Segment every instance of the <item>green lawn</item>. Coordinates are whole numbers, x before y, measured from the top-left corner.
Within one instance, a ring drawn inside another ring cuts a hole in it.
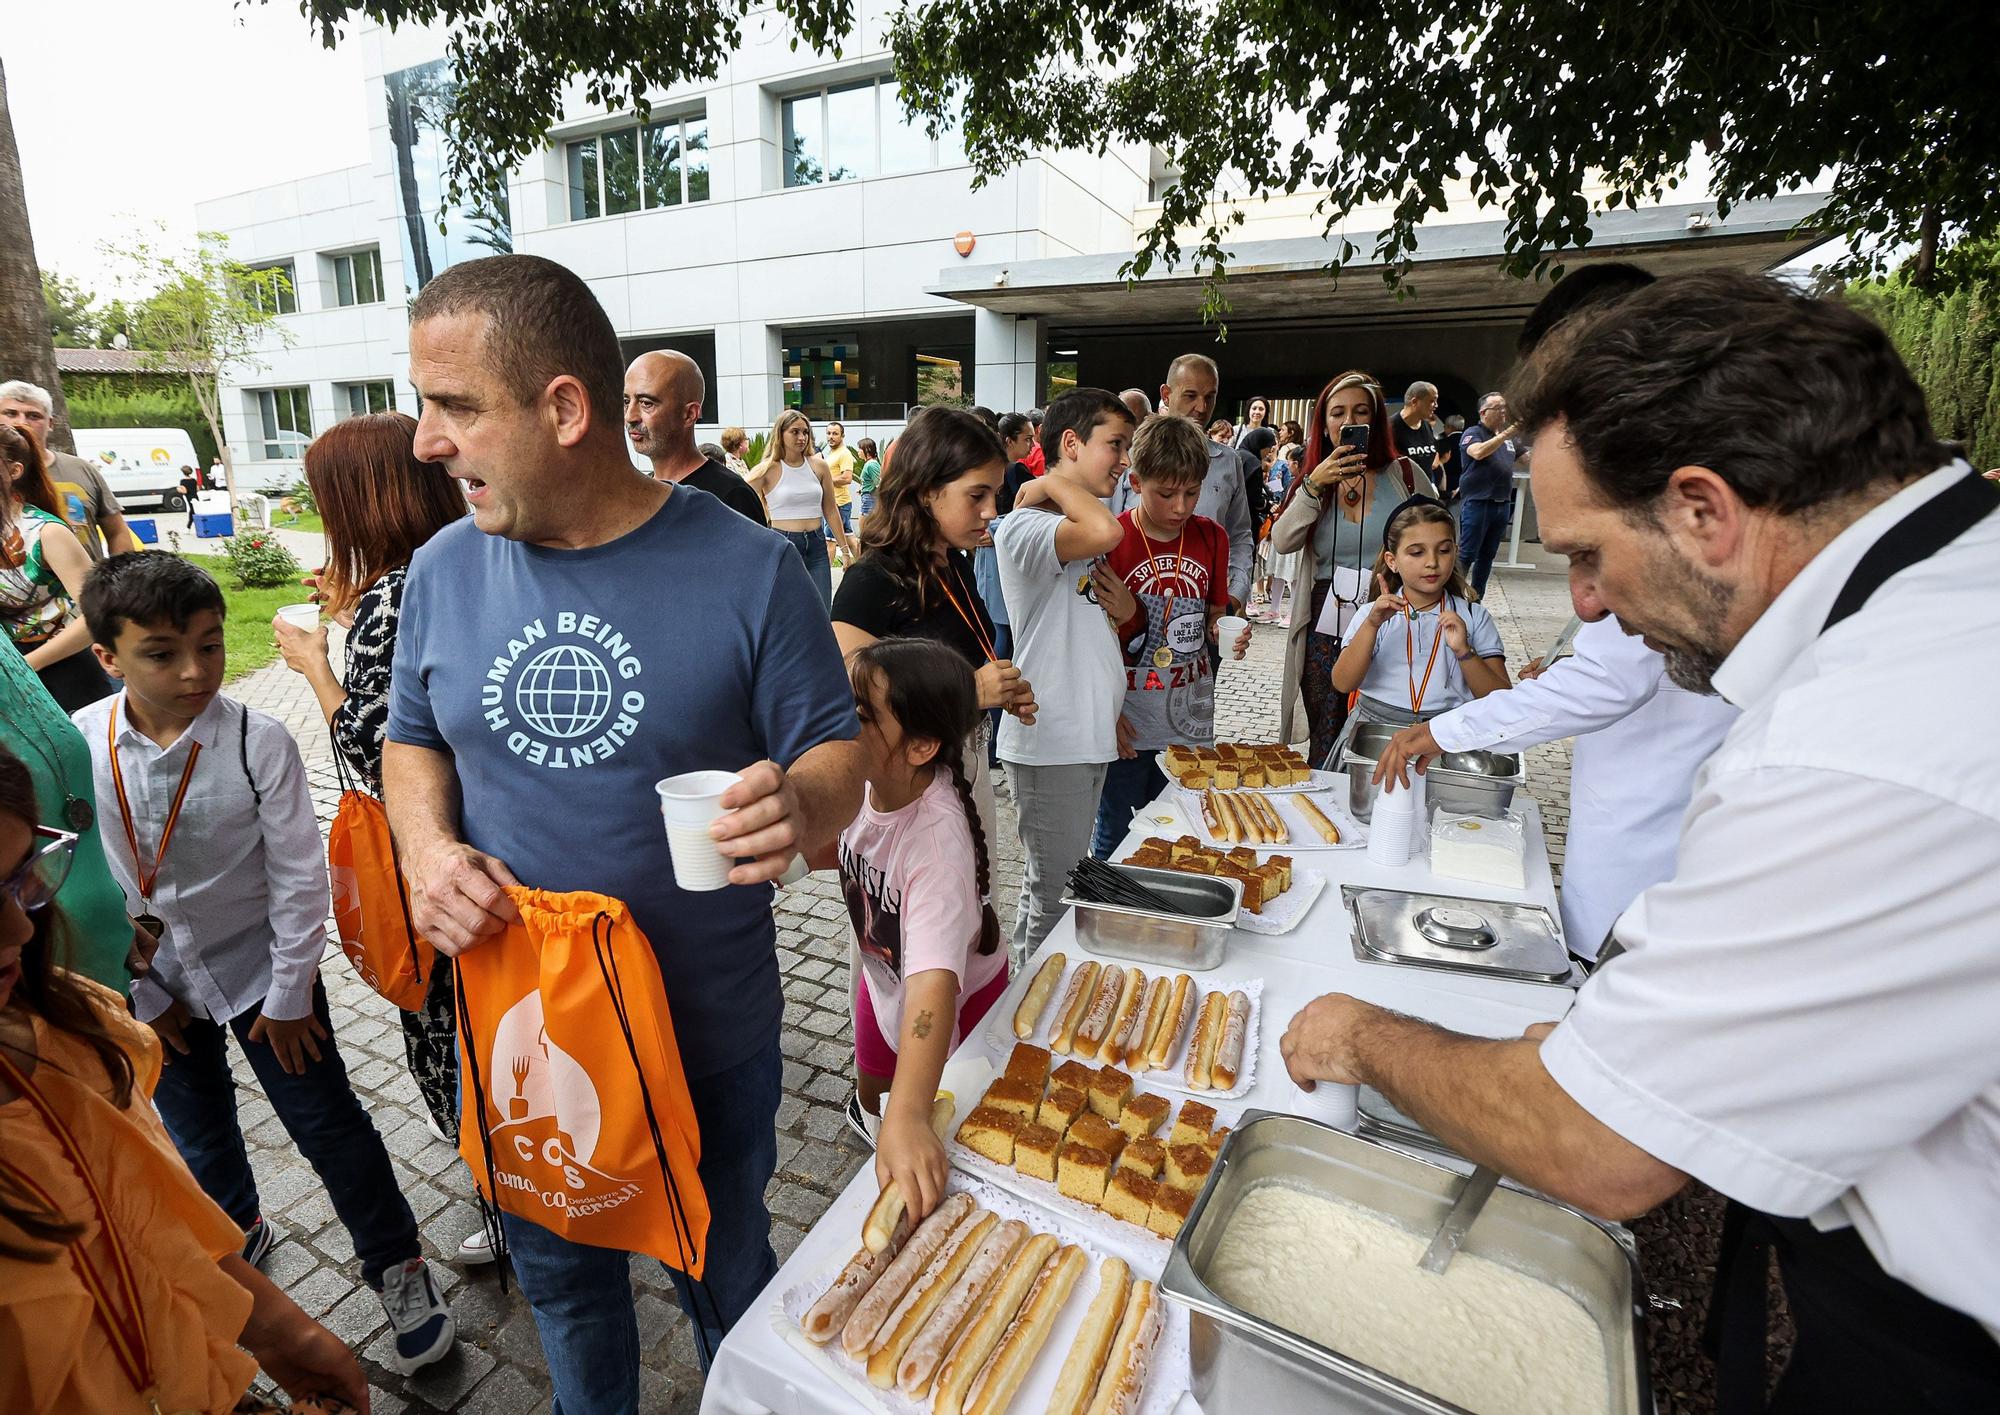
[[[274,511],[271,524],[275,528],[318,534],[323,533],[324,529],[320,515],[316,511],[290,516]]]
[[[225,639],[228,664],[226,682],[277,661],[278,657],[271,621],[279,607],[304,601],[308,593],[302,585],[263,589],[235,588],[227,560],[219,556],[189,554],[183,557],[207,571],[222,588],[226,602]]]

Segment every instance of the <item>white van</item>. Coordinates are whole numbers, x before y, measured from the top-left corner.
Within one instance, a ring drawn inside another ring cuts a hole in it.
[[[104,429],[74,429],[77,454],[95,464],[122,505],[129,508],[158,506],[168,510],[185,509],[179,485],[183,466],[198,468],[201,464],[187,431],[179,428]]]

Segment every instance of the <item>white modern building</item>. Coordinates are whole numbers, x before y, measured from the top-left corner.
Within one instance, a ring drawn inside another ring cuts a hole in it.
[[[1329,249],[1305,198],[1256,205],[1231,272],[1229,343],[1201,324],[1199,278],[1162,271],[1129,288],[1118,270],[1153,217],[1163,163],[1152,149],[1043,153],[978,188],[953,131],[934,139],[904,121],[887,48],[876,39],[833,56],[793,49],[781,16],[751,15],[742,46],[713,79],[674,85],[644,123],[573,100],[545,144],[481,201],[446,209],[440,127],[451,84],[437,32],[362,29],[346,42],[364,47],[372,118],[369,163],[200,202],[199,228],[228,233],[234,258],[284,269],[294,286],[278,311],[289,342],[274,340],[225,393],[226,432],[245,486],[286,485],[312,432],[356,411],[417,407],[407,380],[407,303],[433,274],[455,262],[508,249],[558,259],[590,281],[630,354],[668,346],[693,356],[709,380],[704,436],[731,424],[762,432],[787,405],[846,422],[850,436],[893,434],[916,404],[954,395],[1003,411],[1036,405],[1070,382],[1154,387],[1172,354],[1201,347],[1223,362],[1225,408],[1252,394],[1306,399],[1338,368],[1369,366],[1392,388],[1419,376],[1441,385],[1448,405],[1468,400],[1505,370],[1518,321],[1542,289],[1497,274],[1500,230],[1467,201],[1426,229],[1416,300],[1386,300],[1375,272],[1355,267],[1337,284],[1319,273]],[[1810,245],[1795,229],[1819,202],[1804,196],[1742,206],[1721,222],[1701,203],[1603,217],[1590,259],[1640,257],[1661,270],[1717,262],[1763,269]],[[859,33],[880,36],[889,10],[864,2]],[[1366,212],[1346,232],[1365,251]]]

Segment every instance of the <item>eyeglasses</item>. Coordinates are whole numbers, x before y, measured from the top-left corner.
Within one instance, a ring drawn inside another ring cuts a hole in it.
[[[23,910],[32,913],[46,907],[53,899],[65,881],[72,865],[77,834],[46,827],[36,827],[33,833],[36,840],[43,842],[12,875],[0,881],[0,896],[11,896]]]

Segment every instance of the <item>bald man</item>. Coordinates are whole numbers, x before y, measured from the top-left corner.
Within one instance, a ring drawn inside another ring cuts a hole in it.
[[[694,360],[676,350],[657,350],[640,355],[625,372],[623,407],[628,439],[633,450],[650,461],[654,478],[662,483],[688,485],[711,494],[740,515],[760,525],[769,526],[760,496],[739,476],[701,454],[696,444],[696,431],[705,397],[705,380]]]
[[[1153,400],[1144,390],[1137,388],[1128,388],[1118,395],[1120,400],[1132,414],[1136,424],[1143,421],[1155,411]]]

